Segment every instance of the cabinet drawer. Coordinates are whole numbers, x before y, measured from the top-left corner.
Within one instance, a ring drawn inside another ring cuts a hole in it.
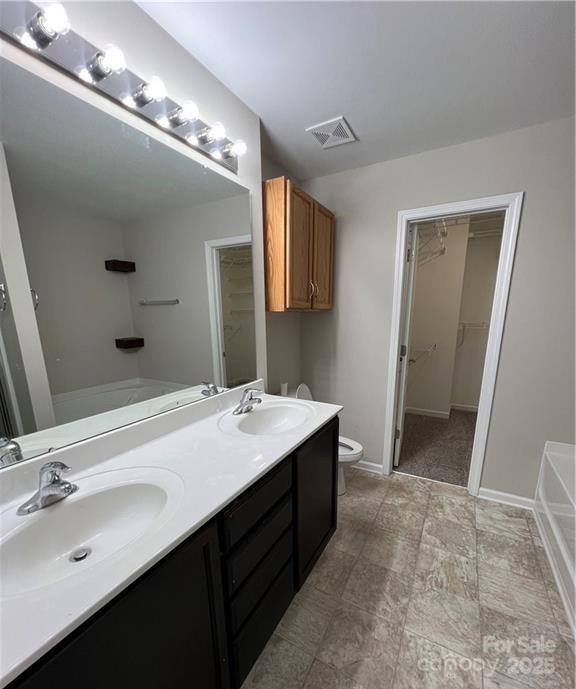
[[[293,563],[291,558],[272,585],[233,643],[234,686],[240,687],[290,603],[294,595]]]
[[[232,601],[230,607],[231,633],[235,636],[238,631],[262,597],[266,590],[292,555],[293,551],[293,528],[288,529],[247,579]]]
[[[239,587],[250,573],[262,559],[286,529],[292,524],[292,497],[290,493],[262,522],[260,526],[252,532],[250,538],[246,540],[234,554],[230,556],[227,563],[228,583],[229,594],[233,594]]]
[[[292,466],[290,460],[285,460],[280,468],[270,477],[256,485],[227,509],[222,520],[223,526],[222,531],[225,552],[229,550],[234,546],[246,535],[248,531],[260,522],[261,518],[292,486]]]

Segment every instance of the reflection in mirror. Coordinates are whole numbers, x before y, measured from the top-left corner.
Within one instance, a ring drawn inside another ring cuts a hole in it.
[[[7,61],[0,60],[0,169],[2,192],[0,265],[0,437],[0,467],[209,396],[220,390],[256,379],[255,338],[249,194],[246,189]]]

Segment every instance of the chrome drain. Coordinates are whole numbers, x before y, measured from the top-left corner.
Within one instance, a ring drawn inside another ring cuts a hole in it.
[[[74,563],[76,562],[80,562],[86,559],[92,552],[91,548],[87,547],[80,547],[71,553],[69,557],[69,561]]]

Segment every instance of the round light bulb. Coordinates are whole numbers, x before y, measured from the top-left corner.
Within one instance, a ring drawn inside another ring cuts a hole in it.
[[[247,145],[243,140],[239,139],[232,144],[231,150],[232,154],[238,157],[243,156],[247,151]]]
[[[124,55],[122,50],[116,46],[112,45],[108,45],[103,50],[99,59],[102,69],[106,72],[120,73],[126,69],[126,64]]]
[[[190,122],[195,120],[199,118],[199,111],[198,107],[195,102],[191,101],[185,101],[181,107],[181,117],[183,121]]]
[[[65,34],[70,30],[70,22],[66,11],[62,4],[58,3],[53,3],[42,9],[41,12],[43,27],[48,33],[60,35]]]
[[[208,135],[211,140],[219,141],[225,138],[226,134],[225,128],[221,123],[217,122],[209,128]]]
[[[154,76],[143,87],[143,92],[145,96],[148,101],[158,101],[163,100],[166,96],[166,89],[164,84],[162,80],[158,77]]]

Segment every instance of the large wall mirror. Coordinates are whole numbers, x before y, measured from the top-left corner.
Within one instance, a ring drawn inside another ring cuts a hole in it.
[[[2,187],[0,258],[0,436],[16,440],[25,459],[203,398],[209,394],[202,381],[210,381],[222,390],[256,379],[255,331],[249,194],[248,190],[4,59],[0,63],[0,167]],[[11,451],[0,463],[6,465],[14,458]]]

